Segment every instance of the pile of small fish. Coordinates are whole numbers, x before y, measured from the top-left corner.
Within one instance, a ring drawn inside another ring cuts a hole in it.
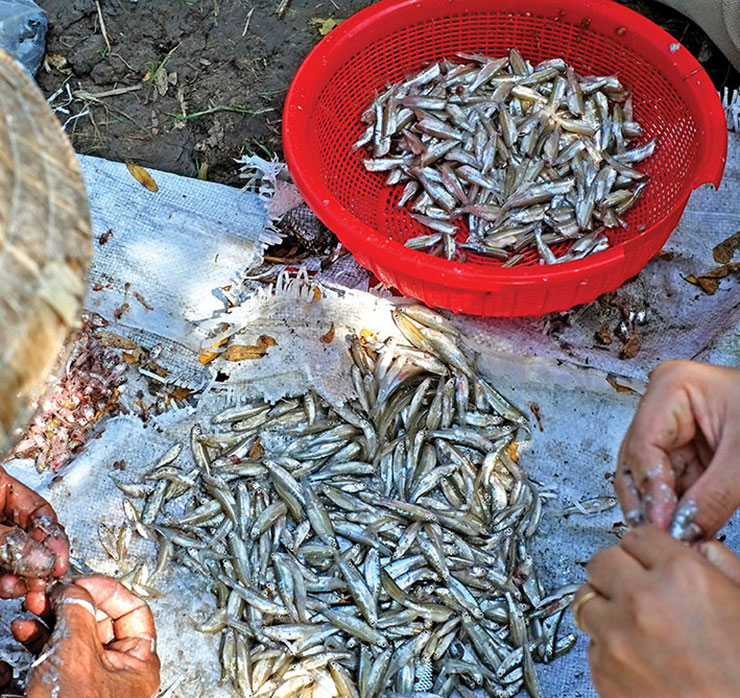
[[[434,232],[407,240],[407,247],[463,262],[469,252],[500,260],[508,267],[523,261],[527,252],[534,249],[543,265],[575,260],[608,248],[606,229],[626,226],[622,216],[635,205],[646,185],[646,176],[633,166],[654,154],[655,140],[633,147],[631,142],[643,136],[643,128],[635,121],[632,97],[616,76],[580,76],[561,59],[546,60],[534,66],[514,48],[507,57],[493,58],[478,54],[457,53],[462,62],[438,61],[417,74],[387,88],[361,115],[366,128],[354,148],[369,147],[371,156],[363,161],[367,171],[387,173],[386,185],[405,184],[397,207],[410,206],[411,217]],[[569,249],[558,257],[550,247],[571,242]],[[469,233],[460,227],[465,216]]]
[[[138,531],[159,542],[158,575],[175,559],[203,577],[216,595],[219,609],[197,627],[204,633],[221,633],[222,682],[230,681],[238,694],[251,697],[436,698],[457,694],[469,698],[481,687],[493,698],[512,697],[524,688],[533,696],[541,696],[535,662],[548,662],[572,648],[576,636],[557,632],[576,587],[568,586],[548,596],[542,588],[529,547],[549,495],[517,465],[516,445],[529,437],[526,418],[475,370],[458,345],[458,332],[447,320],[423,307],[396,308],[393,318],[409,344],[390,338],[383,342],[365,332],[353,339],[350,350],[356,401],[334,405],[310,392],[300,398],[232,407],[213,418],[214,430],[192,429],[191,444],[194,466],[176,467],[180,446],[173,447],[139,483],[118,485],[128,497],[146,499],[139,514],[129,498],[124,501]]]

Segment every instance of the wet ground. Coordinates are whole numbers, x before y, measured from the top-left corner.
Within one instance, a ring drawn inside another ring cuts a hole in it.
[[[237,182],[234,158],[247,151],[263,154],[281,151],[280,127],[282,106],[290,81],[304,57],[320,39],[319,26],[325,19],[342,19],[371,4],[373,0],[291,0],[282,18],[276,15],[277,0],[99,0],[102,24],[95,0],[38,0],[50,16],[47,65],[38,76],[44,93],[51,96],[67,82],[76,98],[58,114],[63,122],[80,113],[90,112],[66,124],[77,151],[117,160],[132,160],[150,167],[232,184]],[[651,0],[622,0],[626,4],[663,25],[701,60],[718,86],[740,87],[740,77],[701,31],[682,16]],[[66,89],[54,104],[63,106],[68,100]]]

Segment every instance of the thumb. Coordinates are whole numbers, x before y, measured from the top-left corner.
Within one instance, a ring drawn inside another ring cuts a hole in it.
[[[64,643],[71,643],[93,649],[99,656],[102,652],[102,645],[98,637],[96,617],[96,607],[92,598],[86,590],[73,584],[56,583],[52,588],[49,594],[51,607],[56,617],[54,630],[49,641],[49,646]]]
[[[689,489],[684,495],[676,508],[669,531],[675,538],[691,542],[701,539],[711,538],[728,520],[740,504],[740,473],[733,468],[734,455],[728,453],[726,447],[718,450],[706,471]]]
[[[714,540],[699,544],[699,550],[706,560],[716,567],[716,568],[737,585],[740,585],[740,559],[728,548],[718,541]]]

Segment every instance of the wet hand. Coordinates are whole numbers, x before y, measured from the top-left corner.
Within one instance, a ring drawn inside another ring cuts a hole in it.
[[[615,487],[628,523],[635,525],[647,520],[671,532],[674,537],[689,541],[711,537],[727,520],[740,504],[740,370],[685,361],[673,361],[662,365],[652,373],[650,383],[621,447],[615,480]]]
[[[580,589],[574,602],[579,626],[590,635],[589,658],[594,684],[601,698],[632,698],[637,695],[655,698],[729,698],[740,694],[740,667],[737,663],[736,639],[740,630],[740,560],[716,541],[689,548],[654,526],[641,526],[627,533],[620,545],[600,551],[588,565],[588,584]]]
[[[50,634],[46,624],[36,620],[15,620],[11,627],[14,637],[42,659],[30,673],[27,693],[28,698],[150,698],[158,692],[160,663],[156,651],[156,635],[152,616],[148,606],[114,579],[96,576],[75,579],[73,583],[55,585],[50,592],[53,628]]]
[[[26,606],[32,613],[41,614],[48,609],[45,593],[48,578],[63,576],[68,570],[69,544],[63,528],[58,522],[55,512],[46,500],[6,473],[4,469],[0,468],[0,598],[15,598],[26,595]]]

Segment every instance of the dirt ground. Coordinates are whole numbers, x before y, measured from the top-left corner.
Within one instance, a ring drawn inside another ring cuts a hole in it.
[[[321,38],[316,20],[342,19],[371,4],[374,0],[292,0],[282,18],[276,17],[276,0],[100,0],[106,43],[95,0],[38,0],[50,16],[47,65],[39,74],[39,83],[48,96],[58,91],[66,81],[75,97],[70,104],[66,91],[53,103],[65,109],[57,113],[62,122],[86,111],[90,113],[66,124],[77,151],[116,160],[132,160],[150,167],[231,184],[238,182],[234,158],[247,151],[263,154],[281,151],[280,127],[282,106],[290,81],[304,57]],[[685,43],[705,66],[718,87],[739,87],[740,77],[699,29],[681,16],[650,0],[621,0],[656,21]]]

